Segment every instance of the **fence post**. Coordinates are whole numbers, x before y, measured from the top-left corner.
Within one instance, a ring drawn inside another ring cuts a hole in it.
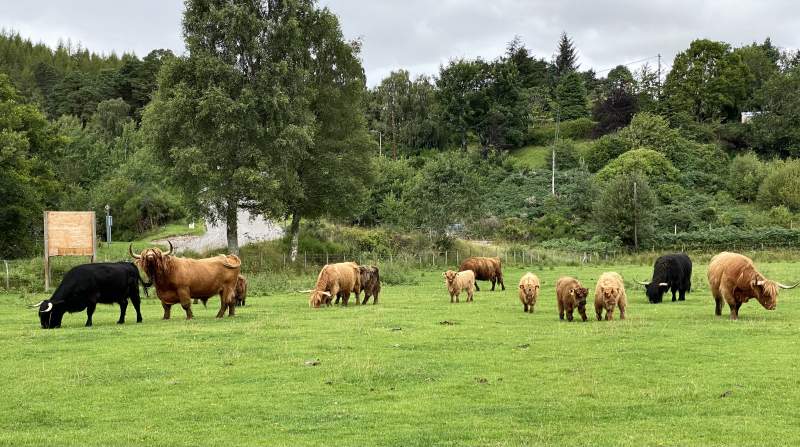
[[[393,262],[393,256],[391,251],[389,254],[389,263],[392,264]]]
[[[445,266],[449,265],[448,264],[448,251],[445,251]]]
[[[307,267],[307,255],[305,251],[303,252],[304,262],[304,269],[308,268]]]
[[[283,266],[285,270],[286,267],[286,255],[284,252],[283,257]]]
[[[9,274],[9,269],[7,260],[4,260],[6,276],[6,289],[9,290],[10,290]]]
[[[329,264],[329,255],[327,251],[325,254],[326,258],[326,262],[325,263],[326,265]]]

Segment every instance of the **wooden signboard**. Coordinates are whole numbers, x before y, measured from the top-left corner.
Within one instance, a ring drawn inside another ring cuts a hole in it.
[[[91,256],[91,262],[95,262],[96,252],[96,221],[94,212],[74,212],[44,211],[44,258],[45,290],[49,290],[50,280],[50,256]]]

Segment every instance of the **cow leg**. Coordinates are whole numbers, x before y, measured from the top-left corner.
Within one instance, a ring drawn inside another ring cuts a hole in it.
[[[365,296],[364,297],[363,302],[361,302],[362,305],[366,305],[370,297],[370,295],[369,294],[365,292]],[[358,300],[358,293],[356,299]]]
[[[164,310],[163,320],[169,320],[171,316],[171,304],[169,304],[162,302],[162,306]]]
[[[138,294],[138,288],[135,295],[131,297],[131,301],[136,312],[137,316],[137,323],[141,323],[143,321],[140,309],[140,302],[141,302],[140,298]]]
[[[497,282],[501,285],[502,291],[505,291],[505,287],[502,275],[501,275],[497,277]]]
[[[191,297],[189,290],[185,289],[178,289],[177,293],[181,307],[183,308],[186,314],[186,319],[189,320],[193,318],[193,313],[191,307],[192,302]]]
[[[588,319],[585,307],[579,307],[578,310],[583,322],[586,322]]]
[[[564,320],[565,313],[564,304],[559,300],[557,303],[558,310],[559,314],[559,318],[560,320]]]
[[[220,308],[216,316],[216,318],[223,318],[227,309],[228,309],[227,294],[225,289],[223,289],[220,293]]]
[[[730,312],[730,319],[733,320],[738,320],[738,311],[739,305],[733,304],[729,304]]]
[[[96,307],[96,303],[94,302],[89,302],[87,308],[87,320],[85,326],[87,327],[91,327],[92,325],[92,317]]]
[[[374,296],[373,297],[373,305],[376,305],[378,302],[378,298],[379,292],[376,292]]]
[[[480,289],[478,285],[477,280],[474,283],[475,289],[476,291],[480,291]]]
[[[496,280],[497,279],[493,278],[490,280],[492,285],[491,291],[494,291],[495,290],[495,286]]]
[[[118,321],[117,324],[124,324],[125,320],[125,317],[128,304],[127,297],[119,302],[120,310],[120,316]]]
[[[603,309],[601,305],[595,304],[596,317],[598,321],[601,321],[602,319],[602,311]]]
[[[679,296],[678,301],[685,301],[685,295],[686,291],[682,289],[680,290],[679,291]]]
[[[675,302],[676,300],[676,292],[675,288],[672,288],[671,292],[672,294],[672,302]]]
[[[528,311],[528,304],[524,302],[523,301],[524,313],[527,313]]]
[[[574,308],[572,307],[568,307],[567,312],[567,320],[570,322],[572,322],[574,318],[573,316],[574,314]]]
[[[625,304],[624,304],[620,302],[618,305],[620,316],[620,320],[624,320],[625,318],[625,314],[626,308]]]

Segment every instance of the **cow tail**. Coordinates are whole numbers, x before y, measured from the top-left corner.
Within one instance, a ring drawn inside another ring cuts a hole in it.
[[[148,283],[144,281],[141,277],[142,276],[138,276],[138,279],[142,286],[145,294],[145,296],[149,298],[149,288],[153,286],[153,282]]]

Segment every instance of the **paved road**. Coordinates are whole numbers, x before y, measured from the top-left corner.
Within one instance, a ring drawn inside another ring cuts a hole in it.
[[[260,216],[252,217],[248,211],[238,210],[238,242],[240,247],[253,243],[278,239],[284,236],[284,231],[282,227]],[[226,224],[219,222],[210,222],[206,221],[206,234],[199,236],[183,236],[169,238],[178,253],[187,250],[202,253],[214,249],[227,247]],[[156,241],[154,242],[166,244],[166,241]]]

